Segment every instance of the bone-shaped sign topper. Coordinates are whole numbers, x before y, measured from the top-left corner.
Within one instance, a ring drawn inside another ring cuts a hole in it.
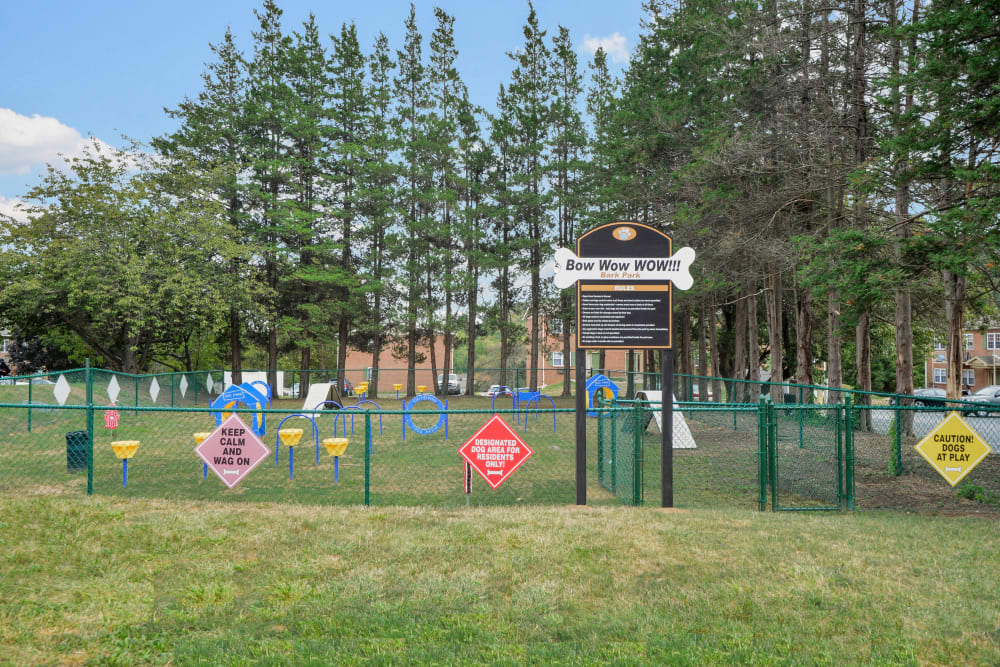
[[[689,247],[683,247],[669,258],[579,258],[570,250],[563,248],[557,249],[554,256],[555,270],[554,283],[560,289],[569,287],[579,280],[604,280],[669,281],[680,290],[687,290],[694,284],[689,269],[695,258],[695,251]]]

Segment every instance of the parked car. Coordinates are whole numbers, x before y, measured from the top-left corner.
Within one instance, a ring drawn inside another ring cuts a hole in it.
[[[454,373],[449,374],[448,387],[448,394],[459,394],[461,391],[458,375]],[[439,374],[437,379],[439,387],[443,384],[443,374]]]
[[[992,409],[990,410],[981,410],[976,412],[977,415],[984,416],[989,416],[993,410],[1000,408],[1000,385],[989,385],[978,390],[964,399],[966,402],[979,403]]]
[[[486,395],[490,397],[499,396],[513,396],[512,392],[510,388],[506,386],[496,385],[491,385]]]
[[[700,396],[699,385],[696,383],[691,385],[692,391],[692,400],[700,400]],[[708,393],[708,399],[710,402],[713,398],[713,392],[709,386]]]
[[[946,396],[946,390],[934,387],[927,388],[919,388],[914,391],[913,396],[913,405],[919,407],[930,406],[939,407],[943,407]],[[894,397],[890,400],[890,404],[895,404],[897,399]]]

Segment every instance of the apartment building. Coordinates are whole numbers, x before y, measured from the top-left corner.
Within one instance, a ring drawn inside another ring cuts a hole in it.
[[[963,350],[962,385],[973,392],[982,387],[1000,383],[1000,326],[983,330],[967,331],[963,333]],[[947,375],[946,348],[944,341],[936,341],[931,353],[925,361],[926,386],[945,388]]]

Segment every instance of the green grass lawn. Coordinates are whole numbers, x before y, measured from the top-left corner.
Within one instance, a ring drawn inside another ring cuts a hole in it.
[[[511,507],[458,509],[371,508],[92,497],[4,497],[0,497],[0,658],[4,664],[325,664],[342,663],[535,664],[918,664],[979,665],[1000,663],[1000,538],[994,518],[922,516],[890,513],[794,515],[734,510],[665,511],[648,508]]]

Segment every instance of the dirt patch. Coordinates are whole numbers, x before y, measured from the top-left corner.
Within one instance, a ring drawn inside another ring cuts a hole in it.
[[[894,446],[890,438],[873,434],[857,433],[855,437],[856,460],[855,473],[855,492],[858,509],[888,509],[919,513],[929,513],[947,515],[973,515],[1000,516],[1000,505],[956,497],[956,490],[964,484],[974,485],[995,496],[1000,496],[1000,455],[992,453],[982,461],[954,488],[915,451],[916,439],[904,438],[901,444],[902,473],[898,476],[890,473],[890,457]]]

